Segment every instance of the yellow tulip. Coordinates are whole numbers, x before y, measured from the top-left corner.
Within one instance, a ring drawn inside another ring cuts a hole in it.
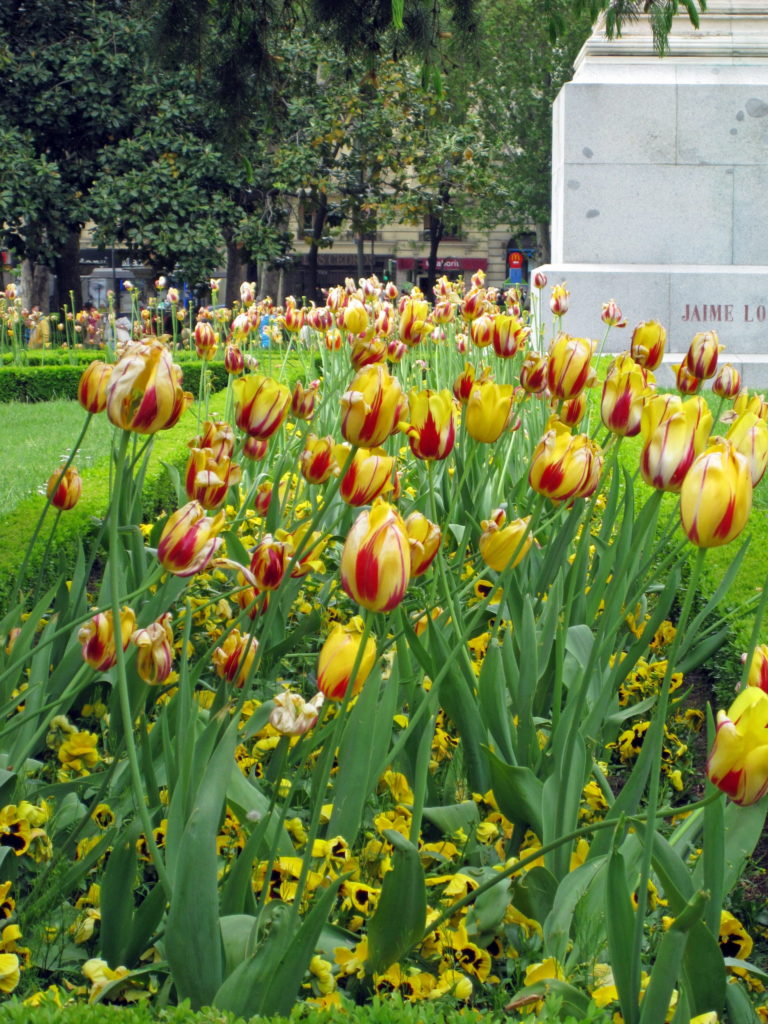
[[[768,791],[768,694],[758,687],[746,687],[737,697],[727,713],[718,711],[715,740],[707,762],[707,773],[711,782],[722,790],[737,804],[748,805],[755,803]]]
[[[726,440],[717,438],[695,459],[682,484],[680,495],[680,512],[683,529],[692,543],[705,548],[727,544],[740,533],[746,524],[752,505],[752,485],[748,460]]]

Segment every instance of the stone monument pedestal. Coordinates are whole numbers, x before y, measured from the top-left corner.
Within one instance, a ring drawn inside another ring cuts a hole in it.
[[[607,348],[616,352],[628,348],[632,327],[641,320],[656,319],[668,329],[668,360],[685,352],[695,332],[715,328],[726,348],[722,358],[739,366],[747,387],[768,387],[768,10],[761,0],[711,0],[697,32],[683,16],[674,20],[667,57],[656,57],[647,19],[628,25],[620,39],[606,40],[599,24],[578,57],[574,79],[561,90],[554,107],[553,156],[552,263],[542,268],[551,284],[565,283],[572,296],[564,327],[572,334],[601,337],[601,304],[614,298],[627,318],[628,328],[612,331]],[[660,383],[670,383],[670,373],[661,375]]]

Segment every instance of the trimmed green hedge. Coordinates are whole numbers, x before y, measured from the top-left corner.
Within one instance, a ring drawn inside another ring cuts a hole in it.
[[[250,1018],[254,1022],[277,1024],[389,1024],[487,1024],[524,1021],[528,1024],[609,1024],[611,1017],[595,1008],[588,1018],[561,1017],[558,1012],[558,1000],[547,1001],[541,1011],[521,1017],[502,1011],[483,1011],[466,1008],[457,1009],[440,1003],[422,1003],[411,1005],[392,995],[386,999],[377,998],[370,1005],[320,1008],[299,1006],[289,1018]],[[243,1020],[225,1011],[206,1008],[194,1013],[186,1004],[177,1007],[158,1010],[141,1003],[128,1006],[79,1005],[60,1008],[53,1006],[29,1007],[11,1000],[0,1007],[0,1021],[4,1024],[243,1024]]]
[[[83,370],[83,362],[75,365],[0,366],[0,402],[20,401],[25,402],[39,402],[55,399],[76,399],[78,386]],[[191,361],[181,361],[184,388],[196,395],[198,391],[201,371],[203,366],[201,360]],[[209,363],[206,368],[211,381],[211,388],[215,392],[227,387],[228,375],[223,363]]]

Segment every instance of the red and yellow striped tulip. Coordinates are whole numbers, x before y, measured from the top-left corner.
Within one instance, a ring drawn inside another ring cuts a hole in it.
[[[680,512],[683,529],[690,541],[700,547],[707,548],[729,543],[744,529],[752,506],[752,486],[749,464],[745,456],[736,451],[729,441],[717,437],[694,461],[682,484],[680,495]]]
[[[428,389],[423,391],[412,390],[409,394],[408,406],[409,412],[409,422],[403,426],[413,453],[417,458],[427,460],[441,460],[446,458],[453,449],[455,441],[455,427],[454,400],[450,392],[446,389],[436,392]]]
[[[341,397],[342,418],[341,429],[344,438],[352,444],[370,448],[379,446],[396,430],[406,411],[406,403],[399,381],[391,376],[384,366],[376,364],[364,368],[355,375],[348,389]]]
[[[259,642],[256,637],[249,634],[241,634],[238,629],[234,628],[225,639],[222,645],[213,652],[212,661],[219,677],[226,680],[237,688],[242,688],[249,676],[259,647]]]
[[[411,575],[413,579],[424,574],[428,569],[438,553],[442,538],[440,528],[421,513],[413,510],[405,520],[405,525],[409,543],[411,563]]]
[[[267,534],[257,544],[253,551],[250,564],[250,570],[254,578],[255,583],[259,590],[266,591],[276,590],[280,585],[283,579],[294,548],[290,541]]]
[[[511,424],[514,416],[514,388],[510,385],[500,385],[491,380],[482,378],[475,381],[471,388],[465,411],[467,431],[472,438],[483,443],[494,443]]]
[[[235,442],[234,432],[229,422],[216,420],[217,421],[204,421],[202,434],[188,443],[188,447],[193,448],[208,449],[211,457],[217,461],[227,458],[231,458],[234,452]]]
[[[662,364],[666,343],[666,329],[654,320],[646,322],[641,322],[634,329],[631,341],[630,353],[632,357],[639,365],[648,370],[654,371]]]
[[[710,379],[716,372],[719,355],[725,346],[720,345],[718,336],[715,331],[698,332],[692,340],[685,358],[684,362],[691,375],[701,380]]]
[[[522,347],[530,334],[530,328],[522,324],[516,316],[508,314],[499,314],[494,318],[492,343],[495,353],[501,358],[513,358]]]
[[[80,404],[87,412],[96,414],[105,410],[107,403],[107,390],[114,366],[99,360],[95,360],[86,367],[79,381],[77,397]]]
[[[387,339],[377,336],[369,338],[364,337],[355,339],[350,352],[350,361],[355,370],[359,370],[366,366],[378,363],[383,363],[387,357],[388,351]]]
[[[410,551],[406,527],[398,511],[379,497],[370,509],[361,512],[348,534],[341,556],[341,582],[346,592],[363,607],[372,611],[389,611],[402,601],[410,579]]]
[[[111,422],[119,428],[143,434],[151,434],[163,429],[169,429],[175,425],[192,400],[192,395],[183,391],[181,384],[182,372],[173,362],[169,350],[158,339],[128,346],[123,355],[113,369],[107,388],[107,415]]]
[[[741,390],[741,376],[738,370],[732,364],[722,364],[719,368],[712,384],[712,392],[719,397],[727,399],[736,398]]]
[[[300,470],[303,477],[308,483],[317,484],[325,483],[333,474],[337,474],[340,469],[335,453],[337,445],[333,437],[329,435],[319,438],[313,434],[309,434],[306,438],[299,462]],[[345,448],[346,453],[350,450]]]
[[[707,773],[710,781],[724,792],[736,803],[743,806],[754,804],[768,792],[768,694],[758,687],[749,686],[740,693],[727,712],[719,711],[717,718],[717,729],[714,743],[707,762]]]
[[[95,615],[81,626],[78,632],[78,641],[82,646],[83,660],[96,671],[103,672],[113,667],[116,663],[117,658],[115,633],[112,610],[106,610]],[[136,616],[132,609],[126,606],[120,610],[120,628],[122,649],[126,650],[136,626]]]
[[[760,644],[755,647],[750,663],[747,681],[747,685],[760,688],[768,695],[768,645],[764,644]]]
[[[547,367],[547,384],[553,396],[562,400],[573,398],[585,388],[593,383],[595,376],[591,363],[595,343],[589,339],[573,337],[562,333],[553,343],[550,349]]]
[[[82,480],[76,467],[70,465],[66,470],[56,469],[48,480],[46,493],[52,505],[61,510],[70,510],[76,505],[80,498],[82,491]]]
[[[603,453],[599,446],[585,435],[572,435],[569,429],[556,419],[534,450],[529,471],[529,483],[533,490],[557,502],[569,502],[578,498],[587,497],[596,489],[603,466]]]
[[[644,443],[640,461],[641,472],[645,482],[659,490],[678,492],[694,460],[705,448],[712,425],[712,416],[704,400],[700,396],[684,402],[678,395],[655,395],[646,401],[641,418],[641,431]]]
[[[696,394],[699,390],[703,381],[691,373],[685,361],[680,364],[675,364],[671,367],[675,373],[676,379],[676,387],[681,394],[688,395]]]
[[[343,310],[343,323],[340,325],[351,334],[356,335],[362,334],[368,329],[369,323],[369,315],[367,309],[359,299],[353,298]]]
[[[733,422],[726,434],[726,438],[738,452],[745,456],[748,462],[753,487],[757,486],[764,474],[768,465],[768,423],[752,412],[746,412]]]
[[[130,640],[137,648],[136,667],[139,677],[149,685],[161,685],[166,682],[172,671],[174,652],[174,639],[171,624],[172,616],[170,612],[165,612],[160,618],[149,625],[134,631]]]
[[[196,500],[207,510],[216,509],[224,502],[230,487],[239,484],[242,475],[240,467],[232,462],[226,457],[217,460],[212,456],[211,449],[203,448],[191,448],[185,475],[185,490],[190,500]]]
[[[381,447],[370,449],[360,448],[355,450],[353,460],[342,477],[339,490],[339,494],[346,503],[354,507],[370,504],[379,496],[390,492],[393,487],[393,477],[395,466],[395,458],[388,455]],[[347,464],[350,449],[348,445],[336,445],[332,453],[338,467]]]
[[[288,387],[272,379],[260,374],[251,374],[238,378],[232,383],[235,397],[235,421],[237,426],[249,436],[262,440],[267,440],[275,433],[286,417],[291,401],[291,393]]]
[[[246,437],[243,446],[242,455],[252,461],[261,461],[265,458],[268,451],[269,443],[269,439],[262,439],[254,437]]]
[[[525,356],[520,371],[520,384],[527,394],[541,394],[547,388],[547,378],[548,356],[534,351],[529,351]]]
[[[354,616],[347,624],[335,623],[324,643],[318,658],[317,677],[318,690],[329,700],[339,701],[343,699],[352,680],[353,694],[359,693],[376,662],[377,648],[375,638],[368,635],[362,654],[358,654],[361,648],[364,632],[363,620],[358,616]],[[360,660],[353,679],[353,672],[358,656]]]
[[[310,421],[314,415],[320,383],[317,379],[311,382],[306,389],[301,381],[297,381],[292,394],[291,403],[291,412],[294,417],[306,421]]]
[[[487,565],[498,572],[514,568],[520,563],[532,546],[533,536],[529,531],[530,517],[519,518],[506,523],[506,512],[502,509],[497,509],[492,513],[491,518],[481,523],[482,533],[479,539],[480,554]]]
[[[225,349],[224,358],[224,365],[228,373],[235,375],[242,373],[245,365],[243,352],[236,344],[228,344]]]
[[[424,298],[412,297],[405,300],[401,308],[399,326],[399,336],[401,341],[408,346],[412,347],[420,343],[433,327],[428,320],[429,310],[429,304]]]
[[[214,329],[210,322],[202,320],[197,323],[194,330],[194,341],[196,353],[200,359],[208,360],[214,357],[218,344],[218,340]]]
[[[156,555],[165,569],[175,575],[186,577],[205,570],[224,541],[217,536],[224,527],[226,521],[224,511],[220,512],[213,518],[206,516],[205,511],[199,501],[192,501],[175,512],[169,517],[162,531]]]
[[[640,432],[643,407],[647,398],[653,394],[655,387],[652,374],[644,369],[629,355],[625,353],[616,358],[610,367],[603,385],[601,404],[601,417],[604,424],[608,429],[617,435],[630,437],[635,436]]]
[[[559,411],[556,412],[557,418],[565,425],[572,428],[578,426],[585,414],[587,406],[587,395],[584,390],[572,398],[559,403],[557,400],[553,400],[552,405],[555,406],[560,405]]]
[[[570,294],[567,288],[562,284],[557,284],[552,287],[550,299],[550,309],[553,314],[558,317],[562,316],[568,311],[569,305]]]
[[[471,321],[470,330],[470,336],[473,342],[477,347],[482,348],[490,346],[493,340],[494,334],[494,317],[488,314],[484,313]]]

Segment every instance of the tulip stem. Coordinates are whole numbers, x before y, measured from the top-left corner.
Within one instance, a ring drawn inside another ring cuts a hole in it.
[[[172,889],[169,877],[155,840],[142,782],[133,730],[133,716],[128,688],[125,653],[123,648],[120,612],[120,592],[122,557],[119,534],[119,510],[121,505],[123,480],[127,451],[131,435],[129,431],[124,430],[120,437],[115,457],[116,462],[113,494],[108,514],[110,565],[110,588],[113,628],[115,640],[117,687],[126,749],[135,805],[145,836],[150,857],[166,896],[170,898]]]
[[[632,989],[638,1002],[640,993],[640,972],[645,920],[648,900],[648,884],[651,872],[653,841],[658,813],[657,805],[660,787],[664,733],[672,679],[677,656],[690,615],[694,596],[697,590],[707,548],[698,548],[675,633],[667,658],[667,665],[652,723],[644,740],[652,745],[651,768],[649,783],[646,823],[648,836],[643,846],[637,897],[637,905],[631,957]]]

